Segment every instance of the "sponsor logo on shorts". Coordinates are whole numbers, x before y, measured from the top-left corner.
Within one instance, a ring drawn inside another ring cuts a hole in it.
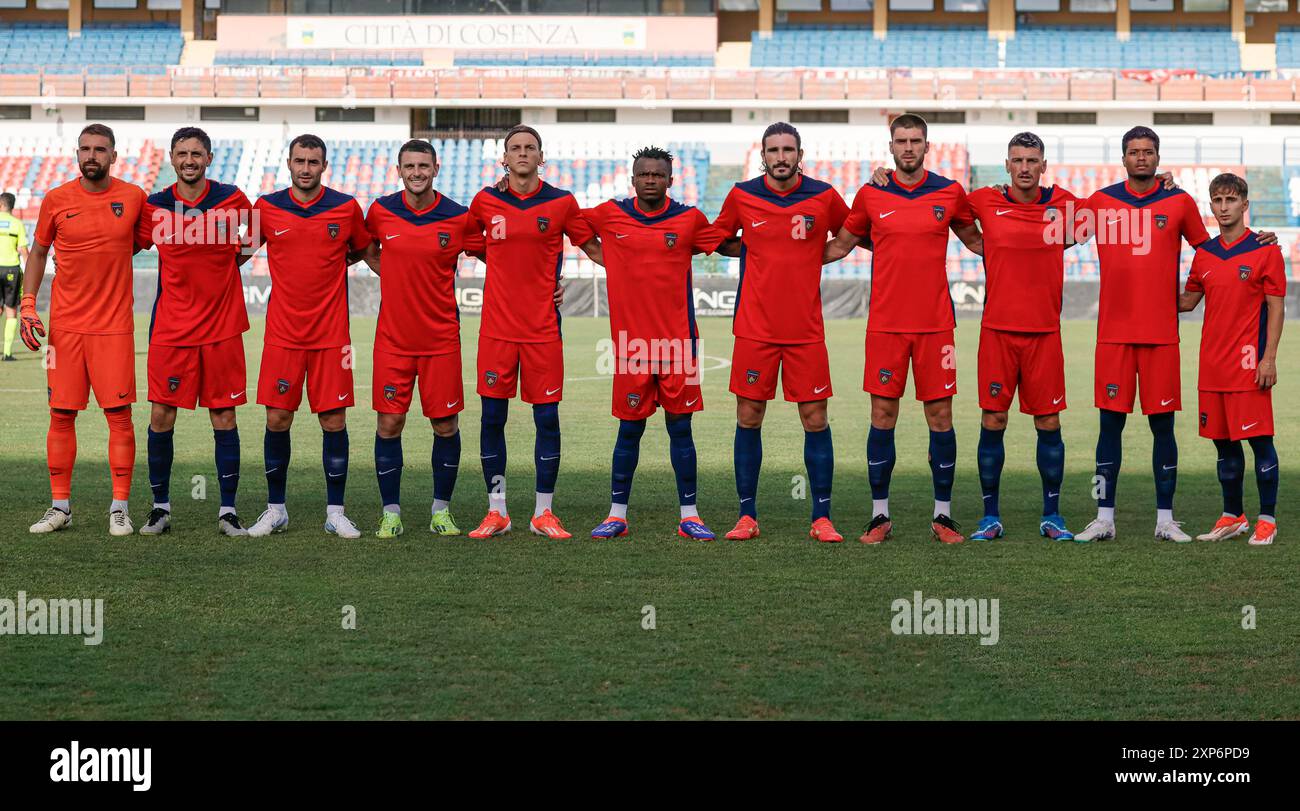
[[[944,217],[946,210],[944,206],[936,205],[931,207],[936,221],[942,221]]]
[[[1239,268],[1239,278],[1242,282],[1248,280],[1251,274],[1251,267],[1247,265],[1241,265]]]
[[[445,248],[448,246],[451,240],[451,234],[448,232],[438,232],[438,238],[440,247]]]
[[[284,394],[288,392],[290,385],[289,380],[281,378],[277,380],[277,390],[280,394]]]
[[[484,380],[486,385],[491,387],[496,385],[498,378],[498,373],[495,371],[484,371]]]
[[[1119,385],[1117,384],[1111,383],[1106,385],[1106,392],[1108,397],[1112,399],[1117,398],[1119,391]]]
[[[641,394],[634,392],[626,394],[626,397],[629,408],[634,409],[638,408],[641,402]]]
[[[539,232],[545,232],[549,229],[550,219],[546,217],[537,217],[536,221]]]
[[[672,249],[676,247],[679,234],[671,232],[666,232],[664,235],[665,244],[668,249]]]
[[[887,384],[892,378],[894,372],[890,369],[880,368],[878,371],[878,379],[881,384]]]
[[[121,202],[111,202],[110,204],[113,214],[117,217],[122,217],[124,213],[124,204]]]
[[[756,385],[760,377],[760,371],[749,368],[746,372],[746,381],[748,385]]]
[[[1201,427],[1206,427],[1208,422],[1208,412],[1200,412],[1199,419]]]
[[[326,226],[331,239],[336,239],[340,232],[340,223],[330,223]]]
[[[1154,214],[1154,221],[1157,228],[1162,230],[1167,226],[1168,220],[1168,216],[1164,214]]]
[[[395,398],[397,391],[397,387],[394,385],[384,385],[383,390],[385,399],[390,401]]]
[[[1001,392],[1003,388],[1003,384],[999,382],[990,382],[989,389],[990,396],[997,397]]]
[[[180,377],[173,376],[168,378],[168,388],[169,392],[176,392],[178,389],[181,381]]]

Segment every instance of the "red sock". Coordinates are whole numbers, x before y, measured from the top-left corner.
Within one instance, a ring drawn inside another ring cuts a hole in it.
[[[47,435],[47,462],[49,473],[52,498],[56,500],[66,500],[70,498],[71,479],[76,456],[77,446],[75,427],[76,411],[51,410],[50,426]]]
[[[104,411],[109,430],[108,447],[109,466],[112,476],[112,490],[114,500],[129,500],[135,456],[135,438],[133,425],[131,419],[131,409],[129,405]]]

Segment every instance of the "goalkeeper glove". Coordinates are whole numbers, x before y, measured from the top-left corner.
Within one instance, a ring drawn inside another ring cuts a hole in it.
[[[23,343],[33,352],[40,350],[41,344],[36,336],[45,337],[46,333],[45,328],[36,310],[36,297],[32,294],[26,294],[21,298],[20,313],[20,333]]]

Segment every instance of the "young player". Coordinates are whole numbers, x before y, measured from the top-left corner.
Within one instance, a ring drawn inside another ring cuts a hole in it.
[[[895,458],[894,432],[910,360],[915,378],[915,397],[922,402],[930,433],[929,454],[935,500],[931,529],[936,540],[951,544],[965,540],[951,516],[951,498],[956,460],[956,439],[952,424],[952,397],[956,392],[955,319],[947,282],[946,255],[950,229],[977,255],[983,248],[961,183],[925,171],[924,161],[928,148],[928,126],[921,117],[905,113],[890,122],[890,151],[896,167],[885,188],[867,184],[858,193],[843,228],[825,250],[824,261],[837,261],[862,242],[872,244],[872,284],[865,344],[864,390],[871,394],[872,411],[867,450],[874,516],[859,541],[871,544],[883,542],[893,531],[887,496]]]
[[[317,416],[323,432],[322,455],[327,491],[325,531],[346,538],[360,538],[360,530],[343,512],[349,450],[345,409],[354,405],[352,358],[348,325],[347,269],[371,243],[363,215],[356,198],[323,185],[321,179],[328,166],[326,144],[316,135],[304,134],[291,141],[287,161],[293,183],[287,188],[258,198],[254,208],[256,226],[250,248],[265,242],[272,281],[256,401],[268,409],[264,448],[268,494],[268,508],[249,529],[249,534],[257,538],[287,529],[288,521],[285,496],[290,455],[290,429],[301,400],[305,380],[310,408]]]
[[[697,208],[676,202],[667,195],[673,183],[672,154],[656,147],[646,147],[633,154],[633,198],[607,201],[582,213],[600,237],[607,278],[611,336],[617,352],[611,412],[620,422],[612,460],[610,516],[590,533],[593,538],[611,538],[628,534],[627,509],[647,418],[662,404],[680,505],[679,537],[713,541],[715,535],[700,519],[697,508],[696,455],[691,429],[691,414],[703,409],[697,352],[698,336],[692,297],[692,254],[714,251],[724,237]]]
[[[148,197],[135,241],[141,249],[156,246],[159,254],[159,285],[151,319],[148,360],[148,398],[152,402],[147,448],[153,507],[140,534],[158,536],[171,528],[170,480],[174,453],[174,428],[178,408],[193,410],[197,404],[208,409],[213,431],[220,497],[217,527],[221,534],[234,537],[248,535],[236,515],[235,503],[240,471],[240,447],[234,407],[246,403],[246,370],[242,335],[249,327],[238,265],[251,254],[241,250],[240,225],[250,223],[251,204],[239,188],[205,178],[212,156],[210,137],[201,128],[183,127],[171,138],[170,159],[177,176],[177,183]]]
[[[0,305],[3,309],[4,320],[3,347],[3,361],[15,361],[12,350],[14,340],[18,332],[17,310],[23,287],[22,266],[28,259],[28,240],[24,223],[12,214],[16,199],[13,194],[7,192],[0,195]]]
[[[536,534],[555,539],[571,538],[551,509],[560,460],[559,402],[562,398],[564,372],[559,310],[554,297],[562,265],[564,236],[598,261],[599,245],[571,193],[542,182],[538,171],[544,160],[540,135],[531,127],[519,125],[506,132],[502,161],[507,173],[507,188],[485,187],[473,199],[469,210],[476,230],[485,235],[487,265],[477,362],[477,390],[483,405],[480,450],[483,474],[489,493],[489,512],[469,537],[486,538],[509,532],[512,527],[506,504],[505,480],[506,462],[505,428],[509,402],[518,388],[522,399],[532,405],[535,428],[536,499],[530,530]]]
[[[1246,533],[1250,529],[1243,505],[1244,455],[1240,440],[1246,439],[1252,447],[1261,509],[1249,545],[1269,545],[1275,540],[1277,528],[1278,458],[1273,442],[1273,420],[1271,390],[1277,380],[1276,356],[1284,321],[1285,267],[1277,245],[1262,245],[1243,220],[1249,207],[1247,182],[1236,174],[1217,175],[1209,187],[1212,211],[1220,228],[1220,235],[1203,243],[1196,253],[1186,287],[1179,299],[1179,311],[1191,311],[1205,297],[1206,307],[1201,337],[1198,387],[1201,436],[1213,440],[1218,454],[1218,473],[1224,500],[1224,512],[1211,531],[1197,537],[1201,540],[1222,540]]]
[[[471,224],[468,209],[439,193],[433,186],[440,167],[435,150],[427,140],[410,140],[399,149],[397,159],[404,190],[373,201],[365,219],[373,243],[365,259],[380,277],[382,298],[373,353],[372,403],[377,415],[374,462],[384,509],[376,536],[388,539],[402,534],[400,484],[403,465],[402,434],[417,378],[423,414],[430,420],[435,434],[432,447],[433,497],[430,531],[443,537],[460,535],[449,508],[460,463],[461,441],[457,414],[464,409],[458,310],[454,285],[460,253],[482,254],[483,238]]]
[[[733,186],[714,225],[730,239],[718,252],[742,258],[733,328],[734,342],[730,388],[737,401],[734,461],[740,516],[727,538],[740,541],[759,537],[756,499],[762,459],[761,431],[768,401],[774,398],[779,374],[786,402],[796,402],[804,431],[804,457],[812,498],[810,536],[821,542],[843,542],[830,519],[834,460],[832,438],[827,417],[827,401],[833,394],[825,342],[820,293],[821,253],[828,235],[838,231],[849,209],[835,188],[801,173],[803,153],[799,132],[787,122],[777,122],[765,129],[761,141],[764,174]]]
[[[1182,189],[1165,189],[1158,181],[1159,139],[1155,132],[1141,125],[1128,131],[1121,140],[1127,180],[1095,192],[1084,204],[1092,226],[1083,230],[1095,234],[1101,275],[1095,371],[1095,403],[1100,412],[1100,429],[1096,452],[1096,474],[1101,484],[1097,518],[1075,537],[1081,543],[1115,538],[1114,506],[1122,451],[1122,431],[1140,385],[1141,403],[1153,435],[1152,463],[1156,488],[1157,512],[1155,538],[1183,542],[1190,540],[1172,517],[1178,458],[1173,416],[1181,407],[1177,317],[1179,260],[1182,240],[1195,247],[1209,239],[1195,201]]]
[[[80,132],[76,156],[81,177],[50,190],[43,200],[24,275],[24,291],[20,311],[22,341],[31,351],[37,351],[46,332],[35,307],[51,246],[55,251],[57,269],[51,295],[49,340],[46,358],[48,395],[51,418],[46,444],[53,505],[29,530],[33,533],[46,533],[63,529],[71,523],[70,487],[77,446],[74,418],[86,407],[92,388],[109,425],[108,456],[112,487],[108,532],[116,537],[133,534],[128,505],[136,446],[130,406],[135,400],[135,375],[132,264],[135,234],[145,200],[144,190],[109,176],[117,157],[114,132],[103,124],[90,124]]]

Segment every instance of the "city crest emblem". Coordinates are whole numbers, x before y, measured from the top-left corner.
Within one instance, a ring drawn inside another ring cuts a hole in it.
[[[887,384],[892,377],[893,373],[890,369],[882,368],[878,370],[878,379],[881,384]]]
[[[397,387],[394,385],[385,385],[383,389],[385,399],[390,401],[395,398],[397,391]]]
[[[1239,279],[1246,282],[1249,278],[1252,270],[1250,266],[1246,265],[1241,265],[1239,268]]]
[[[1118,384],[1111,383],[1106,385],[1106,392],[1108,397],[1112,399],[1116,398],[1119,392],[1119,388]]]
[[[754,385],[758,382],[760,375],[758,370],[749,369],[746,373],[746,381],[748,385]]]
[[[932,210],[936,221],[942,221],[944,217],[946,210],[944,206],[936,205],[932,207]]]
[[[989,392],[991,397],[997,397],[1001,392],[1004,386],[999,382],[990,382],[989,387]]]
[[[815,221],[815,215],[802,215],[804,228],[808,233],[814,229]]]
[[[277,389],[278,393],[283,394],[287,393],[290,387],[289,381],[281,378],[277,380]]]
[[[537,217],[536,221],[539,232],[545,232],[548,230],[550,222],[549,218],[545,217]]]
[[[626,394],[627,403],[630,408],[635,409],[640,405],[641,399],[641,394],[634,392]]]
[[[668,249],[672,249],[676,246],[679,234],[671,232],[666,232],[664,235],[665,244]]]
[[[494,371],[485,371],[484,378],[486,385],[490,387],[495,386],[498,379],[498,374]]]
[[[178,389],[181,382],[179,377],[173,376],[168,378],[168,392],[176,392]]]
[[[329,223],[327,226],[328,232],[331,238],[335,240],[340,232],[340,224],[336,223]]]
[[[1157,228],[1163,230],[1167,226],[1168,220],[1168,216],[1164,214],[1156,214],[1154,217],[1154,221]]]
[[[449,245],[451,238],[450,232],[438,232],[438,238],[440,247],[445,248]]]
[[[124,204],[121,202],[111,202],[110,206],[113,213],[116,217],[122,217],[124,212]]]

